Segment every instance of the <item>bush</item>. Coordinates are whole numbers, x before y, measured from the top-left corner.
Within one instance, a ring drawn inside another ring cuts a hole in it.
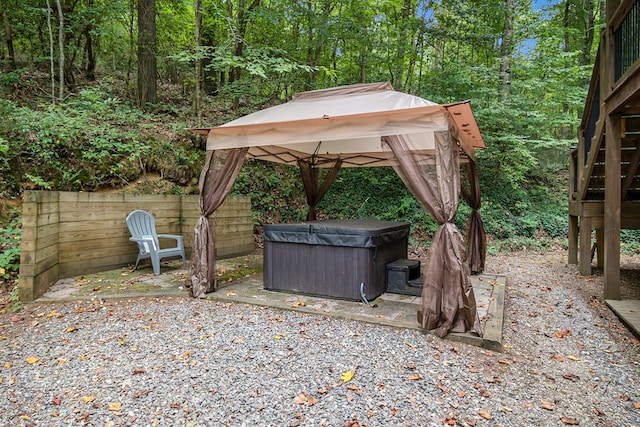
[[[21,251],[20,246],[21,236],[20,217],[14,216],[5,227],[0,227],[0,285],[2,285],[3,291],[8,291],[13,295],[17,287],[17,280],[19,272],[20,258]]]

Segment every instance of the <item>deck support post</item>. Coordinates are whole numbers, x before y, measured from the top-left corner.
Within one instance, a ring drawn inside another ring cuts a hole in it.
[[[604,230],[604,299],[620,300],[620,245],[621,209],[621,116],[616,114],[611,114],[606,117],[605,176]]]

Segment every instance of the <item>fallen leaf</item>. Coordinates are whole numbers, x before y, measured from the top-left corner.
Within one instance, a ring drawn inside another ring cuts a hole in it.
[[[416,369],[416,367],[415,363],[408,363],[406,366],[406,368],[411,370]]]
[[[396,408],[391,408],[390,411],[391,415],[393,416],[397,415],[397,411],[398,412]]]
[[[119,402],[113,402],[109,404],[108,409],[111,411],[120,411],[122,408],[122,404]]]
[[[352,380],[354,376],[354,372],[351,370],[344,372],[341,375],[341,380],[346,383]]]
[[[482,410],[478,410],[478,415],[479,415],[483,418],[487,419],[488,420],[492,419],[492,418],[491,414],[486,411]]]
[[[61,404],[61,400],[60,397],[57,396],[52,399],[52,404],[56,405],[60,405]]]
[[[143,368],[138,368],[140,369],[135,369],[133,370],[133,374],[142,374],[146,372],[147,371]]]
[[[579,421],[576,419],[568,417],[563,416],[560,420],[565,424],[570,425],[579,425]]]
[[[32,365],[33,364],[37,363],[39,360],[39,358],[37,357],[27,357],[26,359],[27,363]]]
[[[555,410],[556,405],[552,402],[546,401],[542,401],[541,406],[544,409],[551,411]]]
[[[473,427],[476,425],[476,421],[470,418],[465,418],[465,422],[468,426]]]
[[[306,305],[302,300],[298,299],[291,307],[293,308],[300,307],[304,307]]]
[[[636,409],[640,409],[640,403],[633,403],[634,408]]]
[[[11,368],[12,366],[11,362],[5,362],[4,364],[4,368],[7,369]]]
[[[151,393],[152,390],[150,389],[146,389],[148,390],[142,390],[136,391],[135,395],[134,393],[134,398],[138,398],[140,397],[148,394]]]
[[[83,396],[81,399],[83,402],[88,403],[93,402],[96,398],[96,396],[94,395],[85,395],[87,396]]]
[[[571,330],[566,329],[566,330],[557,331],[554,335],[558,338],[562,338],[566,336],[571,336],[572,334]]]
[[[407,378],[410,380],[417,380],[421,379],[420,375],[417,373],[415,373],[411,375]]]
[[[308,406],[312,406],[316,404],[318,401],[318,399],[313,397],[309,397],[307,403]]]
[[[294,399],[294,403],[297,404],[303,404],[307,403],[308,399],[308,398],[304,392],[300,392]]]
[[[446,425],[454,425],[457,423],[457,419],[454,417],[450,417],[452,418],[446,418],[443,420],[443,424]]]
[[[240,343],[244,343],[243,339],[239,337],[238,337],[233,340],[233,343],[240,344]]]
[[[561,376],[566,379],[571,381],[575,381],[579,380],[579,377],[577,375],[570,373],[566,373]]]
[[[460,390],[457,392],[457,396],[461,398],[465,397],[467,393],[464,391]]]
[[[19,322],[24,320],[24,317],[14,316],[9,319],[13,322]]]
[[[72,325],[74,326],[71,326],[65,329],[65,332],[69,332],[67,333],[73,332],[78,330],[78,329],[77,325]]]
[[[468,372],[474,373],[478,373],[479,371],[480,370],[472,365],[469,365],[467,366]]]
[[[579,359],[577,357],[570,355],[566,357],[568,358],[567,359],[574,361],[578,361]]]

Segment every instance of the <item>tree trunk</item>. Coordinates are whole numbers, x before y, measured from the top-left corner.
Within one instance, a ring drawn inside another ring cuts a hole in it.
[[[211,95],[217,95],[219,84],[222,84],[220,75],[221,73],[208,67],[212,63],[211,56],[208,55],[202,58],[202,89],[204,93]],[[202,46],[215,46],[215,41],[206,34],[202,34]]]
[[[12,31],[7,10],[7,0],[2,0],[2,15],[5,37],[5,41],[7,49],[7,60],[11,69],[15,69],[15,56]]]
[[[155,19],[156,11],[156,5],[155,0],[138,0],[138,105],[143,109],[147,103],[157,103],[157,70],[156,47],[156,23]]]
[[[64,55],[64,17],[61,5],[60,0],[56,0],[56,4],[58,13],[59,24],[58,31],[59,53],[59,100],[62,101],[64,94],[64,64],[65,60]]]
[[[510,66],[513,53],[513,31],[515,15],[515,0],[504,0],[505,13],[505,17],[503,29],[502,40],[500,51],[500,66],[501,92],[502,102],[505,103],[508,101],[510,90],[510,79],[511,71]]]
[[[564,39],[564,44],[563,49],[566,54],[570,51],[569,26],[570,22],[570,0],[565,0],[564,9],[563,21]],[[568,138],[568,126],[565,122],[561,126],[561,133],[560,138],[564,140]],[[569,105],[567,102],[563,102],[563,112],[566,116],[569,110]],[[569,68],[568,60],[565,59],[565,70]]]
[[[54,55],[54,42],[52,25],[51,10],[51,6],[49,0],[46,0],[47,8],[47,23],[49,35],[49,47],[50,67],[51,89],[51,100],[55,105],[55,78]]]
[[[195,51],[196,55],[195,66],[195,85],[194,108],[197,119],[197,126],[200,127],[202,123],[202,92],[203,68],[203,62],[201,56],[201,38],[202,16],[202,4],[201,0],[194,0],[195,22]]]
[[[236,20],[237,35],[233,52],[234,56],[242,57],[245,45],[244,41],[248,20],[248,16],[251,11],[260,5],[260,0],[253,0],[249,6],[245,8],[245,0],[238,0],[238,4],[235,22]],[[233,67],[230,71],[228,83],[232,83],[235,81],[240,79],[241,73],[241,67]],[[233,19],[233,12],[231,2],[228,2],[228,8],[229,18]]]
[[[129,22],[128,20],[129,50],[127,56],[127,66],[125,84],[125,90],[128,95],[132,94],[131,93],[131,75],[133,71],[133,64],[135,41],[134,30],[134,26],[136,11],[136,0],[130,0],[129,3]],[[115,65],[114,70],[115,72]]]
[[[393,86],[396,90],[401,91],[403,90],[404,61],[405,61],[406,50],[409,19],[411,8],[411,0],[404,0],[401,12],[401,20],[399,24],[400,28],[398,37],[395,64],[393,71]]]
[[[91,33],[92,27],[90,25],[85,28],[85,50],[87,62],[85,72],[85,76],[88,80],[93,81],[95,80],[96,59],[93,47],[94,41]]]

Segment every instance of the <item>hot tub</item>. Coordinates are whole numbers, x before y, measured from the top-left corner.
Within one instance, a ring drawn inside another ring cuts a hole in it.
[[[265,225],[263,236],[264,242],[264,289],[359,301],[363,299],[363,294],[368,301],[373,300],[386,290],[385,266],[389,263],[407,256],[407,242],[410,224],[399,222],[368,220],[330,220],[299,223]]]

